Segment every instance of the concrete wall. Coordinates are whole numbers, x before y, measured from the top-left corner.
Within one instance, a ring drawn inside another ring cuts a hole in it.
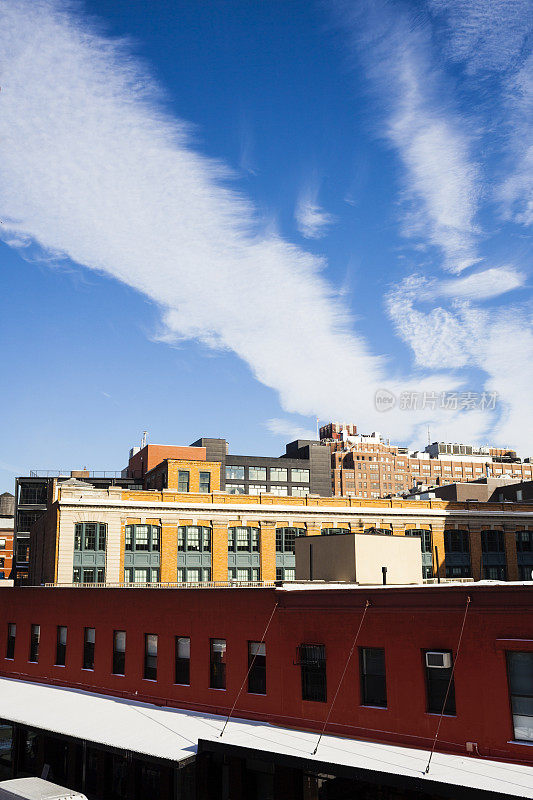
[[[390,536],[359,534],[305,537],[297,538],[295,544],[296,568],[296,580],[345,581],[368,585],[382,584],[382,567],[387,567],[387,583],[398,584],[409,584],[420,583],[422,578],[422,559],[419,539],[400,536]]]

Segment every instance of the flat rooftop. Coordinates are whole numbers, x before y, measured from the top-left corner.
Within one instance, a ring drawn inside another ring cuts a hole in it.
[[[0,677],[0,718],[25,725],[95,743],[172,761],[183,766],[194,758],[199,747],[226,745],[269,757],[276,755],[302,760],[309,767],[314,761],[318,767],[324,763],[346,767],[365,775],[372,773],[393,775],[416,781],[419,787],[435,791],[439,785],[491,792],[492,796],[533,798],[533,767],[464,755],[455,755],[435,752],[429,773],[424,772],[430,755],[427,750],[404,747],[372,741],[327,735],[323,737],[317,753],[313,754],[318,738],[318,733],[275,726],[263,721],[232,718],[221,738],[225,717],[216,715],[154,705],[67,688]]]

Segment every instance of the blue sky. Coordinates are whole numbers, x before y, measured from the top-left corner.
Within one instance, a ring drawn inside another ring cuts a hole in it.
[[[5,0],[0,11],[0,250],[3,278],[0,323],[4,348],[2,489],[11,489],[14,475],[36,468],[120,469],[145,428],[152,442],[187,443],[202,435],[227,437],[233,452],[279,453],[287,441],[314,429],[316,417],[356,422],[363,432],[378,429],[395,441],[423,446],[429,425],[433,438],[514,445],[525,456],[533,453],[528,397],[533,386],[530,277],[533,155],[529,147],[532,97],[531,12],[523,0],[465,0],[317,2],[193,2]],[[395,395],[395,407],[384,414],[375,408],[375,391],[385,389]],[[416,409],[405,409],[399,399],[415,396]],[[470,391],[478,399],[461,408],[460,398]],[[458,408],[434,398],[459,397]],[[493,402],[480,410],[482,392]]]

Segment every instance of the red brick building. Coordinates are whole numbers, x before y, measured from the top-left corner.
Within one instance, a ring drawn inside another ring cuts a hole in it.
[[[465,771],[481,758],[486,771],[493,762],[531,767],[523,773],[533,787],[533,593],[524,584],[507,584],[361,588],[308,585],[250,589],[74,589],[21,587],[2,594],[4,626],[0,638],[0,676],[67,687],[224,718],[232,710],[233,717],[296,731],[320,731],[326,722],[326,735],[375,743],[378,761],[386,744],[429,751],[439,730],[435,751],[459,757]],[[9,720],[8,693],[0,692],[0,718]],[[51,730],[61,733],[59,717],[50,720]],[[257,759],[270,759],[259,740]],[[380,765],[380,785],[389,785]],[[235,792],[227,797],[263,797]],[[494,797],[506,795],[496,786]],[[205,791],[202,797],[218,796]]]
[[[528,460],[522,461],[514,451],[500,448],[476,448],[470,445],[435,443],[429,445],[422,451],[409,452],[407,448],[391,444],[377,432],[367,435],[358,433],[355,425],[331,423],[320,428],[320,440],[332,450],[332,494],[375,498],[408,492],[415,484],[434,485],[446,485],[454,482],[471,481],[487,476],[522,481],[532,480],[533,474],[533,464]]]

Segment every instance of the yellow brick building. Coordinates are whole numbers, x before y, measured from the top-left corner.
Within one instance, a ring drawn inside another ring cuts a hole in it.
[[[460,503],[390,499],[363,500],[359,498],[285,497],[270,495],[236,495],[219,492],[219,463],[167,459],[146,475],[149,489],[132,491],[113,486],[103,490],[72,479],[56,485],[53,505],[32,529],[30,584],[53,583],[164,584],[290,580],[294,577],[294,540],[297,535],[337,535],[347,532],[366,534],[418,536],[422,545],[423,577],[530,579],[533,568],[533,505],[504,503]]]

